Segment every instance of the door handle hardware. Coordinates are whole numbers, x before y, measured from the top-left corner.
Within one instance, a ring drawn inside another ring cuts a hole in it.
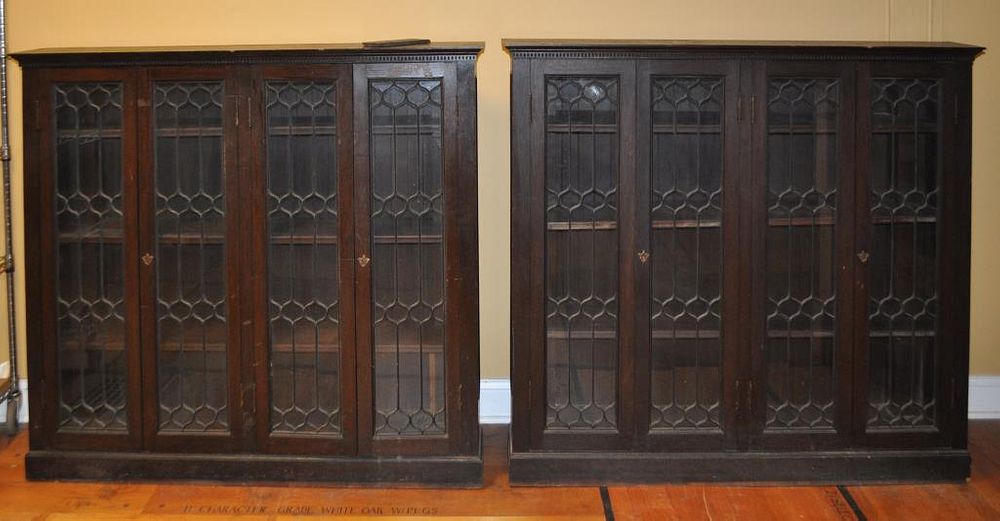
[[[870,258],[870,253],[864,250],[862,250],[856,254],[859,261],[863,264],[867,264]]]
[[[640,250],[637,255],[641,263],[645,264],[648,260],[650,256],[649,252],[645,250]]]
[[[145,253],[141,258],[142,262],[147,266],[151,265],[154,259],[153,255],[149,254],[151,253]]]
[[[363,268],[367,266],[369,263],[371,259],[367,255],[363,254],[361,256],[357,257],[357,261],[359,265]]]

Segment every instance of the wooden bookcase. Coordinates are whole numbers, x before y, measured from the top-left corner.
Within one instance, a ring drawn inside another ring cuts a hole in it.
[[[859,481],[962,480],[970,474],[966,438],[969,323],[971,64],[982,48],[957,44],[507,40],[504,44],[512,59],[512,366],[513,400],[511,480],[517,483],[649,482],[695,480]]]
[[[28,478],[377,481],[462,485],[482,482],[479,421],[476,105],[475,61],[483,46],[474,42],[371,49],[353,45],[280,48],[56,49],[16,54],[25,72],[27,290],[31,449],[27,459]]]

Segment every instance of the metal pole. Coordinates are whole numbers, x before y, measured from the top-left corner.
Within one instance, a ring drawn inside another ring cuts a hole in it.
[[[0,162],[2,162],[2,180],[5,235],[3,264],[6,283],[9,356],[11,368],[11,388],[7,407],[16,406],[20,394],[19,388],[16,342],[16,327],[14,275],[13,234],[11,199],[11,182],[8,107],[8,66],[6,36],[6,9],[5,0],[0,0]]]

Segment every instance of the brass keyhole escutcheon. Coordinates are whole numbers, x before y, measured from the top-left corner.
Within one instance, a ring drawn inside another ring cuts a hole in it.
[[[870,256],[870,255],[867,251],[863,250],[858,253],[857,252],[857,257],[862,264],[867,264],[869,260]]]
[[[371,259],[367,256],[367,255],[363,254],[361,256],[357,257],[357,261],[361,267],[366,267],[369,263]]]
[[[151,265],[154,259],[153,255],[149,254],[151,253],[145,253],[141,258],[142,262],[147,266]]]
[[[641,263],[645,264],[648,260],[650,256],[649,252],[645,250],[640,250],[637,255]]]

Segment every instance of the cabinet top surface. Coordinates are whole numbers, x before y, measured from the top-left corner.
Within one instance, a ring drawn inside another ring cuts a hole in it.
[[[376,61],[381,57],[420,56],[441,56],[446,55],[474,57],[484,50],[484,42],[432,42],[412,45],[366,46],[360,43],[320,44],[288,44],[197,46],[105,47],[45,48],[11,53],[12,57],[24,65],[123,63],[128,62],[233,62],[278,61],[285,59],[313,59],[353,57],[361,61],[369,60]]]
[[[983,51],[984,47],[951,42],[875,41],[755,41],[733,40],[652,40],[636,39],[632,40],[592,39],[503,39],[502,46],[513,53],[524,52],[595,51],[702,51],[735,52],[827,53],[846,52],[858,53],[873,52],[952,52],[974,56]]]

